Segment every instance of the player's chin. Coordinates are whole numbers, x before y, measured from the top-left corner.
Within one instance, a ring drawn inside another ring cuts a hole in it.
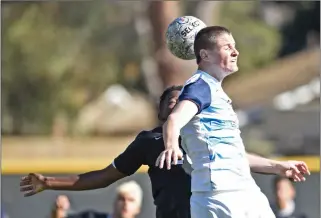
[[[123,218],[129,217],[133,217],[131,216],[132,214],[130,211],[126,210],[122,210],[121,213],[121,217],[125,217]]]
[[[237,72],[238,71],[238,67],[237,66],[233,66],[233,67],[226,68],[225,73],[226,71],[227,76]]]

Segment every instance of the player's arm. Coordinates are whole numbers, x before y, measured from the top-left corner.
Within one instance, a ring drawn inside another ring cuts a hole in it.
[[[257,155],[249,153],[247,153],[247,156],[249,163],[251,171],[256,173],[271,174],[275,174],[279,173],[277,172],[278,166],[280,163],[279,161],[269,159],[261,157]]]
[[[163,138],[165,146],[165,149],[167,149],[175,147],[175,148],[179,146],[178,143],[179,139],[180,129],[186,125],[196,114],[198,112],[198,108],[196,104],[194,102],[187,100],[181,100],[176,106],[173,111],[169,116],[166,122],[164,123],[163,128]]]
[[[45,190],[60,190],[75,191],[90,190],[102,188],[106,187],[118,180],[126,176],[126,175],[118,171],[113,165],[109,165],[109,166],[103,169],[89,172],[73,176],[63,177],[47,177],[40,174],[32,173],[27,176],[21,178],[20,185],[20,191],[23,192],[25,197],[31,196],[41,192]]]
[[[115,182],[120,179],[126,177],[126,174],[119,172],[111,163],[109,166],[103,169],[84,173],[76,176],[64,177],[45,177],[45,181],[46,189],[53,190],[63,190],[74,191],[91,190],[95,189],[104,188]]]
[[[172,161],[173,159],[173,164],[177,165],[178,159],[181,159],[183,154],[179,148],[179,141],[180,129],[183,127],[194,117],[198,110],[197,106],[194,102],[187,100],[183,100],[178,103],[173,111],[169,116],[167,120],[163,125],[163,137],[165,149],[156,160],[156,166],[163,168],[166,159],[166,163],[167,169],[171,168]]]
[[[115,159],[108,167],[104,169],[81,174],[75,177],[61,178],[49,178],[48,181],[49,189],[56,190],[77,190],[75,191],[84,190],[88,190],[95,189],[104,188],[123,178],[132,174],[136,172],[141,166],[144,160],[142,159],[144,158],[142,150],[146,143],[143,139],[137,137],[126,149],[126,150],[117,157]]]
[[[114,162],[107,167],[103,169],[84,173],[79,175],[66,177],[46,177],[40,174],[33,173],[21,178],[20,187],[21,192],[24,192],[24,196],[31,196],[44,190],[63,190],[74,191],[91,190],[95,189],[104,188],[112,184],[120,179],[132,174],[137,171],[142,164],[143,160],[143,152],[141,150],[143,146],[142,143],[145,141],[137,138],[127,147],[127,149],[114,160]]]
[[[257,155],[247,153],[247,156],[251,170],[252,172],[264,174],[271,174],[283,176],[291,179],[294,181],[305,181],[305,177],[304,176],[305,174],[310,175],[310,173],[308,169],[308,167],[305,162],[301,161],[278,161],[261,157]]]
[[[165,147],[165,151],[161,153],[159,157],[156,162],[156,166],[163,168],[165,160],[166,160],[167,169],[170,169],[173,159],[173,164],[177,164],[178,158],[181,158],[181,152],[179,148],[178,142],[180,131],[194,116],[210,105],[211,101],[211,91],[209,85],[197,75],[193,78],[185,85],[181,94],[179,97],[179,103],[175,107],[173,111],[169,116],[167,120],[163,126],[163,138]]]

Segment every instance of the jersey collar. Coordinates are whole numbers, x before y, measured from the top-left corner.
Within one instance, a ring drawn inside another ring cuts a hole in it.
[[[221,84],[222,83],[215,78],[206,72],[201,70],[197,70],[196,73],[197,74],[198,73],[206,75],[206,77],[210,78],[210,79],[214,80],[215,83]]]

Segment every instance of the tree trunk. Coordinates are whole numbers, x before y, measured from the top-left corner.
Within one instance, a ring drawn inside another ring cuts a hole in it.
[[[175,18],[179,16],[179,2],[167,1],[154,1],[149,3],[148,15],[150,19],[152,28],[152,32],[154,44],[154,57],[157,63],[158,73],[162,82],[162,87],[165,88],[172,85],[179,85],[183,83],[185,79],[184,75],[184,71],[182,68],[182,61],[171,54],[166,45],[166,41],[165,34],[168,26]]]

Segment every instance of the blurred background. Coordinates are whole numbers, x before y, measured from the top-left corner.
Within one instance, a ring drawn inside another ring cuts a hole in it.
[[[178,16],[189,15],[198,17],[208,25],[224,25],[232,31],[240,52],[239,63],[240,71],[224,81],[224,88],[232,99],[242,127],[241,131],[247,150],[264,156],[282,159],[298,159],[306,161],[313,173],[304,184],[295,184],[297,208],[311,218],[320,218],[320,82],[319,78],[320,60],[320,1],[301,2],[277,1],[255,2],[214,2],[200,1],[172,2],[104,1],[10,2],[1,3],[2,33],[2,81],[1,85],[2,113],[2,206],[9,218],[34,217],[50,217],[51,206],[60,192],[46,192],[28,199],[23,198],[18,189],[19,177],[29,172],[38,172],[52,175],[72,174],[105,167],[128,145],[141,130],[153,128],[157,123],[157,101],[165,87],[182,84],[197,68],[195,61],[184,61],[175,57],[166,49],[165,32],[169,23]],[[106,189],[87,192],[65,193],[71,200],[72,207],[77,210],[92,208],[102,211],[111,211],[117,183]],[[138,181],[144,192],[143,208],[139,218],[152,218],[155,213],[146,168],[127,179]],[[271,202],[276,200],[271,176],[253,175]]]

